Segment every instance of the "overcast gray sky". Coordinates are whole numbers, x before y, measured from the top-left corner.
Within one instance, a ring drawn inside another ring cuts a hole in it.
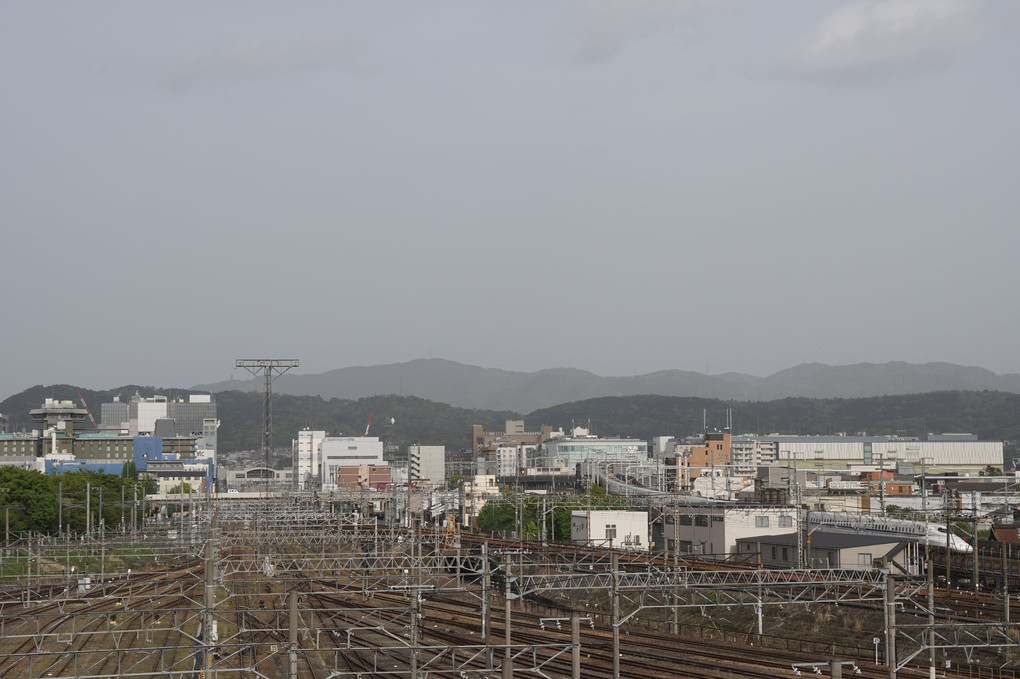
[[[70,382],[97,389],[133,383],[181,386],[248,375],[232,369],[235,358],[300,358],[303,373],[432,357],[515,371],[572,366],[609,376],[673,369],[765,375],[802,362],[945,361],[1020,373],[1018,286],[1020,3],[961,0],[770,1],[294,2],[92,2],[0,2],[0,213],[3,221],[1,398],[38,383]]]

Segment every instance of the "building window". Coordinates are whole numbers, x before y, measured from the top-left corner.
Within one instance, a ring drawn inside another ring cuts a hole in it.
[[[677,521],[678,524],[681,525],[692,526],[692,517],[689,515],[679,515]]]
[[[616,538],[616,524],[607,524],[605,527],[605,538],[611,540]]]
[[[779,517],[779,524],[778,522],[779,527],[793,527],[793,520],[791,516],[786,516],[784,515]]]
[[[755,527],[769,527],[769,516],[756,516],[755,519]]]
[[[784,562],[789,560],[788,553],[788,548],[786,547],[782,547],[782,559]]]
[[[698,515],[694,517],[694,525],[701,527],[708,527],[708,515]]]
[[[870,567],[873,563],[872,554],[868,553],[858,553],[858,565]]]

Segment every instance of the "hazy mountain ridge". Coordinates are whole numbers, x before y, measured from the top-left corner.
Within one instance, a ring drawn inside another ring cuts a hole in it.
[[[636,376],[604,377],[584,370],[565,368],[547,369],[529,373],[477,367],[443,359],[418,359],[404,363],[342,368],[309,375],[287,373],[274,382],[274,392],[295,395],[317,395],[323,398],[357,399],[377,395],[413,396],[465,408],[529,412],[559,404],[609,396],[655,395],[749,401],[761,401],[795,397],[818,398],[861,398],[958,390],[973,391],[987,390],[1020,393],[1020,374],[998,375],[983,368],[944,363],[913,364],[904,362],[834,366],[818,363],[801,364],[763,378],[739,373],[711,375],[679,370],[664,370]],[[232,389],[261,391],[263,381],[257,379],[198,385],[194,389],[218,392]]]

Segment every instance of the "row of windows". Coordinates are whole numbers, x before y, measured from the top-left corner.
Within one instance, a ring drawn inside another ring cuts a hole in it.
[[[791,516],[783,515],[778,517],[778,527],[793,527],[793,520]],[[770,516],[757,516],[755,519],[755,527],[769,527],[770,523]]]

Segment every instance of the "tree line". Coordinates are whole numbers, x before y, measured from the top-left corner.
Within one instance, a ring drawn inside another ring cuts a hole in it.
[[[480,531],[508,535],[513,534],[524,540],[545,540],[553,542],[571,542],[571,516],[574,511],[593,510],[628,510],[633,509],[625,499],[609,495],[601,486],[593,485],[589,493],[582,495],[558,495],[542,496],[518,494],[510,490],[504,490],[499,497],[486,502],[477,515],[477,526]]]
[[[129,527],[132,519],[132,505],[136,498],[140,503],[146,495],[155,492],[155,481],[151,479],[138,480],[133,464],[127,463],[121,476],[95,471],[79,471],[50,476],[34,470],[26,470],[13,467],[0,467],[0,521],[4,521],[4,530],[13,533],[28,532],[55,533],[59,530],[81,533],[105,525],[108,531],[124,524]],[[141,525],[143,514],[140,507],[135,512],[136,525]]]

